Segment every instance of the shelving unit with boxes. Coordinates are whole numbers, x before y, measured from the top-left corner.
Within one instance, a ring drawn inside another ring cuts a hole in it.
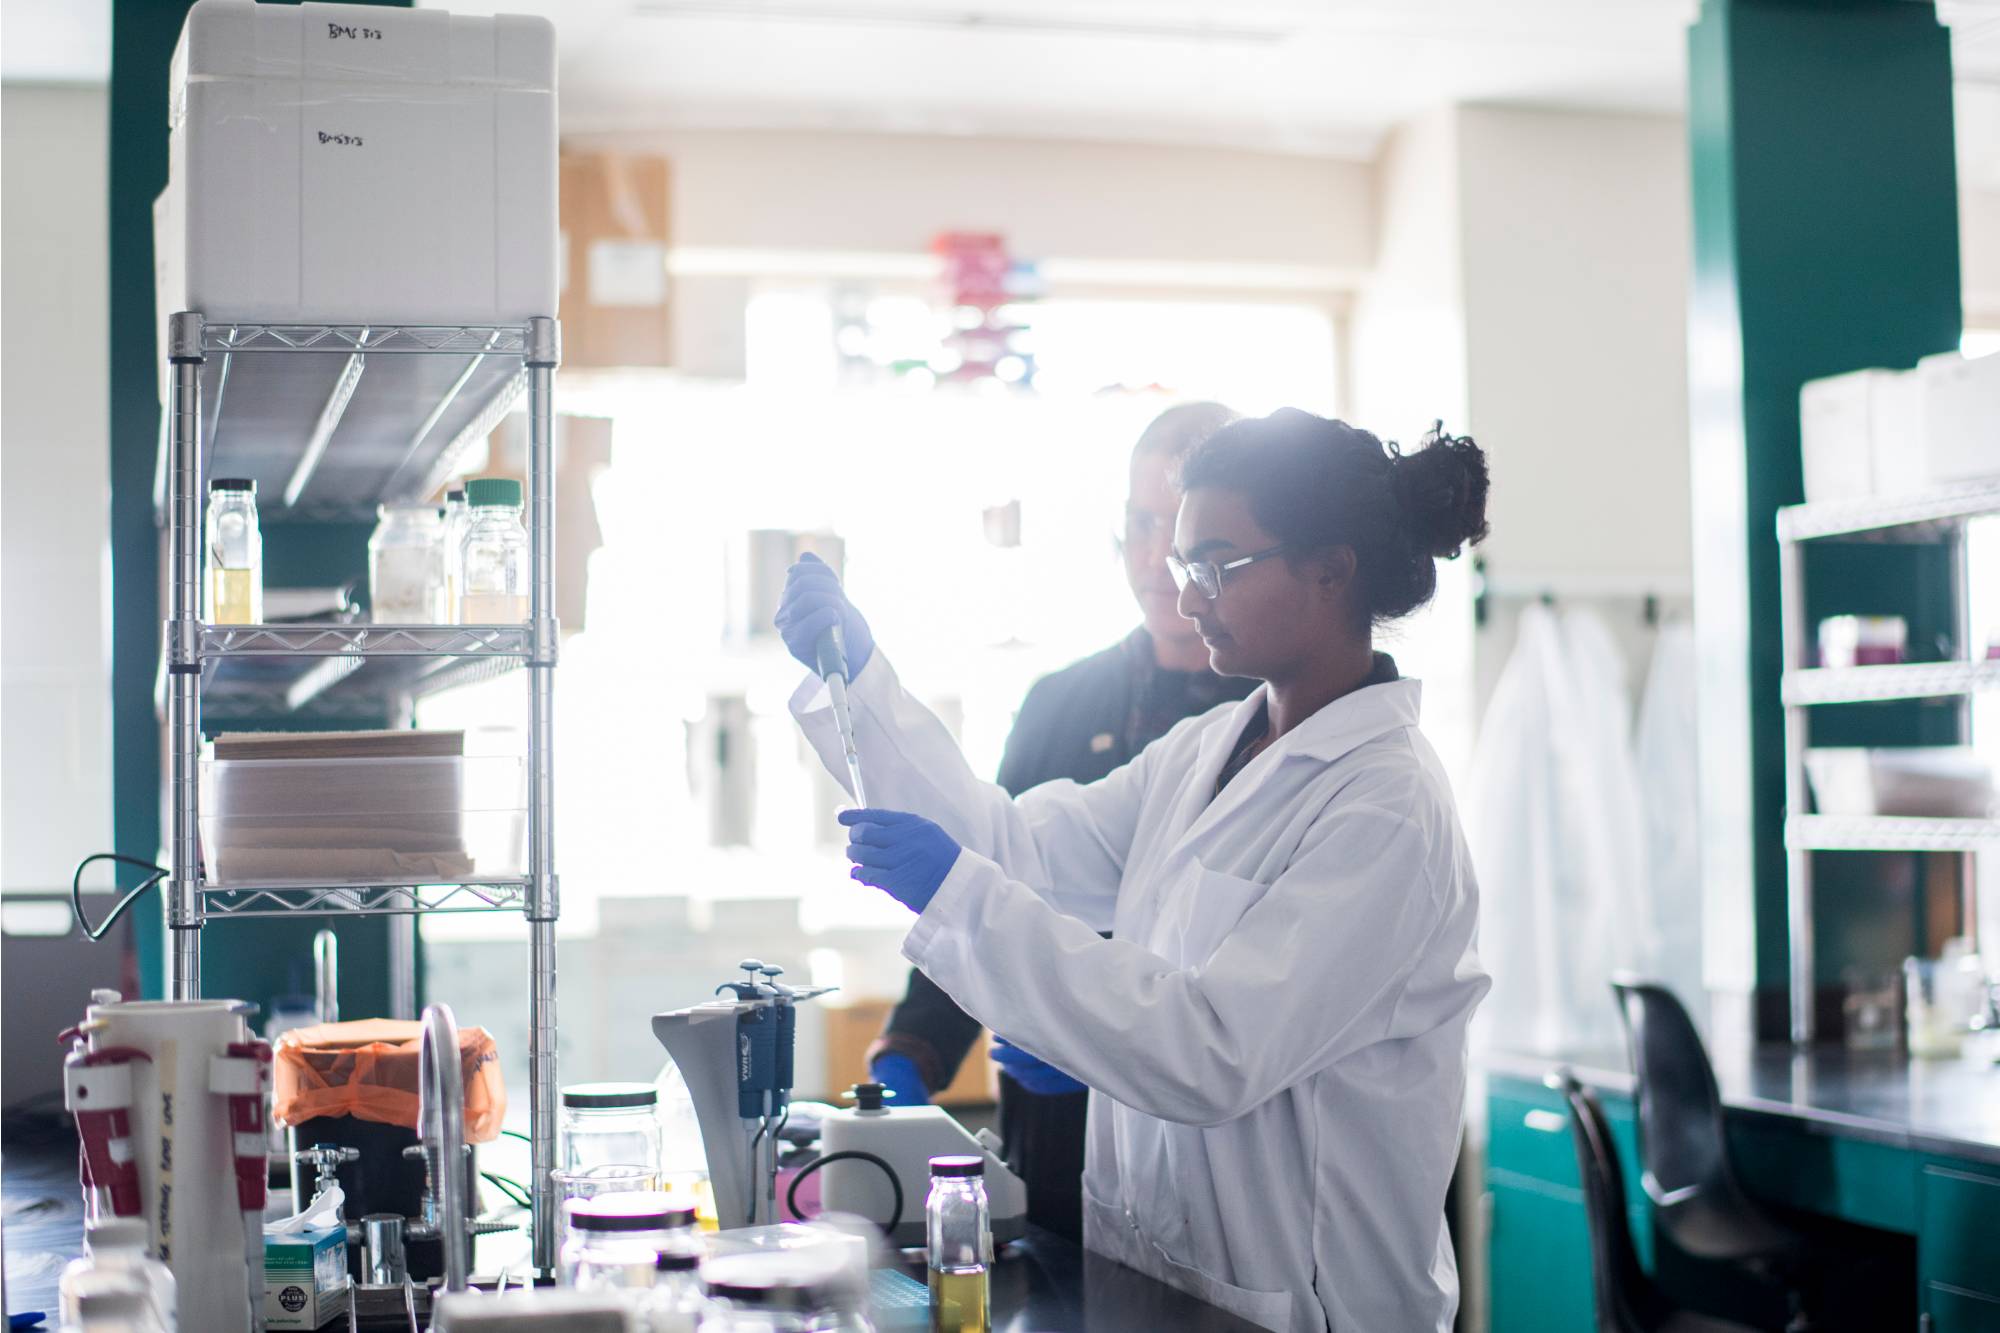
[[[1815,968],[1813,853],[1831,850],[1965,854],[1963,919],[1969,932],[1977,912],[1971,854],[2000,848],[2000,819],[1867,817],[1808,813],[1808,710],[1816,706],[1912,699],[1960,698],[1962,739],[1970,739],[1970,696],[2000,687],[2000,660],[1980,660],[1972,622],[1965,525],[1973,519],[2000,514],[2000,480],[1960,484],[1908,495],[1831,500],[1788,507],[1778,514],[1786,755],[1786,823],[1790,965],[1790,1033],[1795,1044],[1808,1045],[1815,1037]],[[1830,541],[1945,543],[1952,554],[1956,660],[1833,668],[1813,667],[1807,621],[1804,544]]]

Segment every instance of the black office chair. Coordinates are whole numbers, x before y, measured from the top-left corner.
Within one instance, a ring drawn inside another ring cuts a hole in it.
[[[1675,995],[1662,985],[1620,977],[1611,982],[1626,1027],[1635,1074],[1644,1190],[1655,1206],[1656,1234],[1689,1259],[1740,1268],[1784,1293],[1788,1311],[1787,1333],[1803,1333],[1811,1328],[1804,1283],[1809,1242],[1804,1235],[1770,1217],[1739,1185],[1727,1155],[1723,1109],[1711,1064],[1693,1022]]]
[[[1566,1069],[1560,1073],[1560,1085],[1569,1107],[1589,1230],[1597,1333],[1755,1333],[1747,1326],[1674,1308],[1640,1266],[1627,1218],[1622,1173],[1604,1114],[1596,1101]]]

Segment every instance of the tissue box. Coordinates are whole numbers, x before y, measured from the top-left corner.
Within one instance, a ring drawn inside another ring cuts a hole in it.
[[[348,1283],[345,1227],[338,1226],[285,1233],[266,1232],[264,1241],[266,1270],[265,1303],[266,1326],[270,1329],[312,1330],[346,1311],[344,1298]]]

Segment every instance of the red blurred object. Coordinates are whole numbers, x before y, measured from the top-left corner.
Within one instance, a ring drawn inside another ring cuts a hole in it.
[[[80,1173],[85,1190],[104,1190],[113,1216],[132,1217],[140,1215],[141,1200],[137,1161],[131,1136],[132,1087],[129,1064],[150,1061],[152,1057],[137,1048],[113,1047],[94,1052],[78,1049],[65,1060],[66,1101],[77,1123],[80,1145]]]

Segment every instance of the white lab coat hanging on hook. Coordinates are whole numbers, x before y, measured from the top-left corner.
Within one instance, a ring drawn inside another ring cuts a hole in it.
[[[1475,1030],[1481,1044],[1551,1052],[1616,1043],[1620,1036],[1607,982],[1612,972],[1638,965],[1643,954],[1633,923],[1646,897],[1643,813],[1630,742],[1630,705],[1624,689],[1622,663],[1609,631],[1593,612],[1524,607],[1516,644],[1485,712],[1463,809],[1485,904],[1481,951],[1495,982]]]

